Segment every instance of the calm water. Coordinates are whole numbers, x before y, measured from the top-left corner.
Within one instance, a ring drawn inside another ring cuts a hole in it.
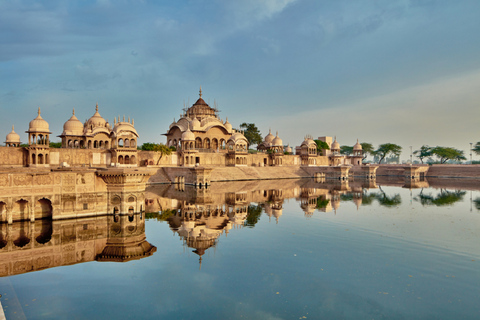
[[[55,267],[0,278],[0,299],[7,319],[335,319],[479,319],[480,310],[480,193],[476,191],[460,191],[449,188],[424,188],[412,189],[388,186],[368,189],[361,186],[327,186],[304,181],[263,184],[241,183],[222,184],[200,192],[190,188],[178,190],[173,187],[159,186],[150,188],[146,196],[153,213],[135,217],[137,232],[133,246],[138,246],[144,222],[146,241],[158,249],[152,255],[126,262],[90,261]],[[113,230],[114,220],[96,221],[108,230]],[[98,235],[97,247],[109,242]],[[52,239],[56,239],[56,229],[65,228],[53,224]],[[0,250],[0,260],[6,257],[5,248]],[[74,243],[82,244],[78,231]],[[127,242],[124,234],[116,239]],[[109,231],[104,235],[111,238],[113,234]]]

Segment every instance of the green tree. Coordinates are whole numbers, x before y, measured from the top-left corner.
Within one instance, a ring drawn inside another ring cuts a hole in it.
[[[442,147],[438,146],[433,148],[432,149],[431,151],[433,155],[435,155],[440,159],[440,163],[443,164],[449,160],[459,161],[466,160],[466,157],[464,156],[464,152],[463,150],[459,150],[451,147]]]
[[[172,153],[173,149],[170,148],[164,144],[160,143],[158,143],[160,144],[147,142],[147,143],[142,144],[141,149],[141,150],[150,151],[160,152],[160,156],[157,162],[157,166],[164,155],[169,155]]]
[[[246,219],[244,223],[244,226],[253,228],[260,219],[262,211],[262,207],[259,205],[249,205],[247,210],[248,214]]]
[[[244,129],[244,135],[245,137],[248,141],[250,145],[256,145],[260,144],[263,140],[261,134],[259,130],[254,123],[241,123],[240,128]]]
[[[396,194],[392,196],[388,196],[383,190],[380,186],[379,189],[382,193],[377,193],[376,198],[380,205],[388,207],[392,207],[397,206],[401,204],[401,198],[400,194]]]
[[[317,146],[317,153],[323,155],[323,150],[328,150],[330,149],[329,145],[325,142],[320,140],[314,140]]]
[[[60,142],[50,142],[49,145],[50,148],[60,148],[62,147],[62,143]]]
[[[362,144],[361,142],[363,156],[363,160],[365,160],[366,159],[368,155],[374,155],[374,149],[372,144],[370,143],[363,142]]]
[[[379,145],[378,149],[374,151],[374,153],[379,159],[379,163],[378,161],[379,165],[385,157],[390,154],[398,157],[401,153],[402,147],[398,145],[390,143],[387,143]]]
[[[473,148],[472,150],[475,154],[480,155],[480,142],[477,142]]]
[[[346,155],[351,155],[353,152],[353,146],[349,146],[343,145],[344,146],[340,146],[340,153]]]
[[[427,145],[423,145],[420,149],[414,151],[413,154],[418,158],[419,158],[422,164],[424,163],[423,160],[425,158],[431,157],[432,155],[432,148]]]

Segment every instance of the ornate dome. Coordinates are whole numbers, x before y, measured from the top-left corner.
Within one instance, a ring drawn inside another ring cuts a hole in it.
[[[6,143],[20,143],[20,136],[14,131],[14,127],[12,124],[12,130],[6,137]]]
[[[293,152],[292,148],[288,145],[285,150],[287,153],[292,153]]]
[[[35,133],[35,132],[44,133],[50,133],[49,130],[49,126],[48,122],[43,119],[40,114],[40,108],[38,108],[38,116],[29,123],[29,128],[28,132]]]
[[[278,132],[277,132],[275,137],[272,141],[272,146],[283,146],[283,141],[278,136]]]
[[[191,131],[189,127],[182,135],[182,141],[193,141],[195,140],[195,136],[192,131]]]
[[[136,136],[138,137],[138,134],[135,128],[134,127],[134,123],[132,119],[132,123],[128,122],[125,122],[125,118],[121,123],[120,118],[119,121],[115,123],[113,130],[112,130],[115,135],[117,136],[122,132],[128,132],[132,133]],[[130,121],[130,118],[127,120]]]
[[[332,142],[331,150],[339,150],[340,148],[340,146],[336,139],[336,136],[335,139],[333,143]]]
[[[274,140],[275,136],[272,134],[271,133],[271,129],[269,129],[269,133],[266,137],[265,135],[264,142],[269,143],[270,143]]]
[[[302,142],[301,146],[307,146],[307,147],[313,144],[317,145],[316,144],[315,141],[313,139],[305,137],[304,141]]]
[[[236,143],[237,142],[242,140],[247,144],[248,144],[248,140],[246,138],[242,133],[238,132],[236,132],[229,138],[227,142],[228,142],[232,141]]]
[[[357,138],[357,143],[354,145],[353,150],[358,151],[356,150],[361,151],[362,149],[362,147]]]
[[[78,119],[75,115],[75,111],[73,108],[72,117],[68,120],[66,121],[63,127],[64,131],[63,134],[66,135],[82,135],[84,126],[83,125]]]
[[[98,102],[96,105],[96,111],[92,117],[87,120],[86,125],[88,129],[97,127],[106,127],[106,120],[99,114],[98,109]]]
[[[228,121],[228,117],[227,117],[225,122],[224,125],[227,131],[230,132],[232,131],[232,126]]]
[[[187,110],[186,115],[187,117],[192,118],[200,118],[200,121],[201,120],[207,117],[216,117],[216,109],[210,107],[202,98],[202,90],[200,86],[199,95],[199,99]]]
[[[192,129],[195,130],[199,130],[201,125],[199,120],[196,118],[195,118],[191,121]]]

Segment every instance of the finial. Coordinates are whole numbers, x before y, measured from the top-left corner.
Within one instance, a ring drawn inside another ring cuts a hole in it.
[[[98,112],[98,101],[96,104],[96,112]]]
[[[128,118],[128,122],[130,123],[130,115]]]
[[[74,117],[75,114],[75,109],[73,107],[73,112],[72,113]]]
[[[125,122],[125,115],[123,115],[123,122]]]
[[[132,117],[132,126],[134,126],[134,119]]]
[[[12,125],[12,134],[14,131],[14,125]]]
[[[271,128],[269,128],[269,134],[271,134]]]
[[[41,113],[40,108],[39,106],[38,108],[38,115],[40,116]]]
[[[278,137],[278,129],[276,132],[276,137]]]
[[[202,96],[202,89],[200,85],[199,95],[201,99]]]
[[[114,125],[116,125],[117,121],[116,122],[116,117],[114,117]]]

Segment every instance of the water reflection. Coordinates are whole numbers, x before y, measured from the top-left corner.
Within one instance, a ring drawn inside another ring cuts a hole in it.
[[[12,224],[0,224],[0,277],[7,276],[54,267],[92,261],[110,261],[123,262],[148,257],[155,252],[156,248],[146,241],[145,230],[145,219],[139,214],[134,215],[108,216],[70,220],[53,221],[48,219],[33,222],[27,221],[16,222]]]
[[[454,190],[456,191],[449,191],[441,188],[440,192],[433,196],[432,193],[424,194],[422,190],[418,196],[413,199],[419,202],[424,206],[445,206],[452,205],[459,201],[463,201],[464,196],[466,195],[466,191]]]

